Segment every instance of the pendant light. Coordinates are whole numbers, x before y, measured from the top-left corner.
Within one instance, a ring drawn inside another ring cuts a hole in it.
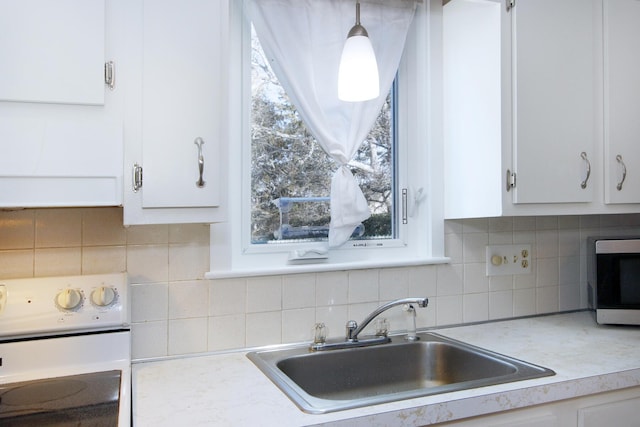
[[[354,102],[365,101],[379,97],[379,77],[377,63],[374,51],[366,30],[360,23],[360,2],[356,0],[356,22],[349,32],[343,49],[339,67],[338,86],[338,99],[345,101]]]

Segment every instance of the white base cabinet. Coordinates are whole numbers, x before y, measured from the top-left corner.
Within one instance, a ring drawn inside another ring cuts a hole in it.
[[[640,190],[627,173],[628,190],[611,195],[610,181],[619,180],[621,166],[614,161],[618,151],[628,160],[627,169],[635,168],[640,158],[640,145],[629,143],[633,138],[612,137],[614,132],[640,136],[637,120],[628,120],[630,108],[639,103],[634,84],[640,89],[640,73],[628,72],[629,67],[637,71],[637,55],[622,54],[637,45],[637,19],[619,11],[624,3],[635,3],[624,7],[635,12],[639,2],[632,0],[569,0],[558,3],[552,0],[512,0],[494,1],[452,0],[443,7],[445,194],[445,218],[462,218],[529,215],[591,214],[640,212]],[[614,14],[627,16],[628,26],[613,24]],[[603,57],[609,61],[603,75]],[[607,140],[602,137],[605,129],[609,130]]]
[[[638,406],[640,402],[640,386],[629,389],[599,394],[522,409],[513,410],[491,415],[481,416],[456,422],[446,423],[442,425],[461,427],[571,427],[600,427],[604,426],[621,427],[640,427],[640,419],[638,415]]]
[[[225,59],[228,28],[228,5],[226,1],[174,0],[134,0],[128,4],[130,20],[125,30],[130,36],[130,56],[127,63],[131,79],[127,92],[130,96],[127,114],[128,133],[126,137],[125,172],[129,177],[124,186],[124,224],[215,222],[225,219],[224,186],[220,181],[226,177],[226,74],[227,63]]]

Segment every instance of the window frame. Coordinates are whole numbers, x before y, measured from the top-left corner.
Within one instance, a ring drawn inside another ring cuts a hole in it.
[[[443,189],[442,181],[443,171],[442,152],[441,86],[442,76],[439,68],[441,53],[440,35],[441,19],[433,9],[443,7],[435,0],[426,0],[418,5],[415,18],[408,35],[397,78],[398,97],[396,101],[397,129],[396,167],[397,191],[408,190],[407,211],[407,225],[402,222],[402,206],[398,206],[397,238],[380,240],[355,240],[328,251],[327,258],[290,263],[289,258],[296,250],[328,250],[327,242],[306,242],[267,244],[250,244],[251,211],[251,159],[250,122],[251,118],[250,43],[250,24],[244,16],[245,0],[230,0],[229,75],[229,122],[227,131],[229,148],[229,221],[211,225],[210,241],[210,272],[206,274],[206,278],[265,275],[441,263],[449,261],[444,256]],[[420,194],[419,204],[411,203],[416,194]],[[396,203],[402,205],[402,199],[396,196]]]

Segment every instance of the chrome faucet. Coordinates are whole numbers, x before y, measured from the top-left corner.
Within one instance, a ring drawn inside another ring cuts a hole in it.
[[[324,350],[354,347],[359,347],[387,343],[391,341],[385,334],[371,338],[362,340],[358,339],[359,334],[378,316],[385,311],[395,306],[402,305],[409,305],[412,309],[414,304],[420,307],[427,307],[428,303],[428,298],[405,298],[392,301],[379,307],[366,317],[359,326],[357,322],[353,320],[349,320],[346,325],[346,334],[345,341],[332,343],[320,342],[314,342],[311,347],[312,350]]]

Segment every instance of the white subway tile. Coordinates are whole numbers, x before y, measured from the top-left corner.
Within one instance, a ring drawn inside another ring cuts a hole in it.
[[[580,287],[578,282],[574,284],[564,285],[558,287],[559,293],[558,307],[559,311],[563,311],[576,310],[581,308],[580,303]]]
[[[482,263],[468,263],[464,265],[464,284],[463,288],[464,294],[477,293],[486,293],[489,289],[489,279],[486,275],[486,264]]]
[[[67,275],[80,275],[82,271],[82,259],[80,246],[73,248],[59,248],[35,249],[34,274],[37,277]]]
[[[436,302],[437,310],[436,317],[436,322],[438,326],[459,324],[463,322],[463,302],[462,295],[455,295],[453,296],[438,296]]]
[[[409,287],[408,292],[409,296],[418,297],[435,297],[437,294],[437,266],[433,265],[424,266],[408,267],[409,273]]]
[[[316,321],[316,312],[315,308],[300,308],[302,309],[284,310],[282,312],[282,342],[286,343],[309,342],[313,341],[314,332],[314,328]]]
[[[177,319],[169,320],[168,325],[168,354],[171,355],[198,353],[207,351],[208,327],[208,320],[205,316],[199,318]]]
[[[244,314],[246,311],[247,289],[246,279],[242,278],[229,278],[225,279],[216,279],[210,281],[209,298],[209,315],[218,316],[236,314]]]
[[[536,288],[526,288],[524,289],[517,289],[513,291],[513,315],[517,317],[520,316],[527,316],[536,314]]]
[[[18,210],[16,211],[0,211],[0,250],[30,249],[34,248],[35,228],[35,210]]]
[[[474,262],[484,262],[486,258],[486,246],[489,244],[488,233],[465,233],[463,236],[463,259],[465,263]]]
[[[489,291],[501,291],[510,290],[514,288],[514,277],[518,277],[520,276],[506,275],[502,276],[493,276],[489,277]]]
[[[513,316],[513,291],[500,291],[496,292],[489,292],[489,319],[499,319],[508,318]]]
[[[27,249],[25,250],[12,250],[0,251],[0,271],[3,279],[30,277],[34,276],[34,249]]]
[[[131,283],[168,282],[168,245],[131,245],[127,247],[127,269]]]
[[[437,296],[459,295],[463,293],[464,275],[464,264],[445,264],[437,266]]]
[[[283,309],[311,308],[315,308],[316,302],[316,274],[296,274],[294,275],[287,275],[283,276],[282,289],[282,299]]]
[[[559,282],[559,261],[557,257],[553,258],[543,258],[537,260],[537,279],[536,286],[540,287],[551,286],[557,286]]]
[[[388,268],[379,270],[379,301],[389,301],[397,299],[409,297],[409,288],[411,277],[409,268]]]
[[[35,248],[42,248],[80,247],[82,243],[82,211],[74,209],[41,209],[35,211]]]
[[[170,244],[168,249],[169,259],[169,281],[201,279],[204,278],[204,274],[209,270],[209,245],[197,243],[185,244]]]
[[[83,210],[82,242],[84,246],[121,245],[126,244],[126,231],[123,225],[123,216],[121,208],[87,208]]]
[[[126,246],[96,246],[92,247],[84,247],[82,250],[82,274],[97,274],[119,272],[126,271],[126,256],[127,250]]]
[[[540,287],[536,288],[536,310],[537,314],[540,314],[557,312],[559,308],[559,291],[558,286],[550,286],[546,287]]]
[[[150,225],[133,225],[126,228],[127,245],[133,245],[164,244],[168,244],[169,232],[169,226],[165,224],[154,224]]]
[[[349,303],[361,303],[375,301],[379,301],[379,286],[378,269],[370,269],[368,270],[353,270],[348,272],[349,288],[348,299]]]
[[[475,322],[488,320],[489,316],[489,301],[488,292],[483,293],[469,294],[463,295],[463,322]]]
[[[208,340],[208,351],[215,351],[233,349],[240,349],[246,347],[245,338],[246,324],[245,313],[240,314],[233,314],[221,316],[217,316],[209,317]]]
[[[253,347],[274,344],[278,344],[282,343],[282,336],[281,332],[282,322],[282,311],[271,311],[273,312],[249,313],[246,316],[246,343],[247,347]]]
[[[348,275],[346,271],[339,271],[337,272],[330,272],[318,273],[316,277],[316,304],[319,306],[348,304]]]
[[[268,276],[266,277],[247,278],[247,312],[250,313],[274,311],[282,309],[282,276]]]
[[[209,301],[209,285],[208,281],[193,281],[189,282],[169,282],[169,319],[174,319],[200,317],[205,317],[208,315]]]
[[[536,245],[537,251],[536,255],[538,259],[545,258],[553,258],[558,256],[559,245],[558,236],[558,230],[545,230],[541,231],[536,231]]]
[[[168,319],[168,301],[169,297],[168,288],[168,284],[164,283],[155,283],[151,284],[130,284],[131,310],[132,323],[156,321],[163,321]]]
[[[166,356],[168,353],[168,324],[166,320],[154,322],[138,323],[132,325],[132,360]]]

